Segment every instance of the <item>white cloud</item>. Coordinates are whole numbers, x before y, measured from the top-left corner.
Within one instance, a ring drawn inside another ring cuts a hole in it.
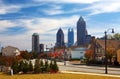
[[[56,9],[51,9],[49,10],[43,10],[44,13],[48,15],[52,15],[63,14],[64,12],[65,11],[58,9],[60,10]]]
[[[0,30],[1,32],[6,30],[6,28],[15,27],[16,25],[16,24],[9,20],[0,20]]]
[[[32,1],[43,2],[47,2],[60,3],[90,3],[88,4],[93,3],[98,1],[100,0],[58,0],[60,1],[56,0],[34,0]]]
[[[15,5],[9,5],[1,4],[0,7],[0,14],[1,14],[14,13],[19,11],[21,8],[21,6]]]
[[[100,1],[99,1],[95,3],[92,4],[86,8],[81,9],[84,11],[84,10],[92,12],[90,14],[90,15],[94,15],[103,13],[107,13],[120,12],[120,1],[118,0],[105,0],[107,1],[102,0]]]

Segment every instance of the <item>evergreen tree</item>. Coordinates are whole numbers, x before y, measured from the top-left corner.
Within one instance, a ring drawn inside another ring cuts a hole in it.
[[[57,60],[54,60],[53,69],[55,72],[58,72],[59,69],[57,64],[56,61]]]
[[[23,72],[26,73],[29,71],[29,66],[28,62],[25,61],[24,63]]]
[[[29,71],[33,71],[33,65],[31,61],[29,63]]]
[[[40,72],[43,73],[45,70],[43,60],[40,60],[40,70],[41,68]]]
[[[49,72],[50,71],[50,67],[47,60],[46,62],[45,60],[45,72]]]
[[[39,59],[38,59],[36,60],[35,60],[34,73],[40,73],[41,72],[40,63]]]
[[[54,62],[50,61],[50,67],[49,65],[50,69],[50,72],[53,72],[53,63]]]
[[[24,63],[23,61],[20,61],[19,66],[19,71],[23,71]]]
[[[14,61],[11,67],[13,70],[13,74],[17,74],[19,71],[18,67],[19,69],[18,61]]]

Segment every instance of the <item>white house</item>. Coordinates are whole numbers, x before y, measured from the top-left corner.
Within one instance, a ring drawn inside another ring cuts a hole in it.
[[[85,52],[87,48],[80,47],[78,48],[72,49],[71,52],[71,59],[83,59],[84,57]]]
[[[8,47],[2,48],[2,56],[16,56],[20,55],[20,50],[18,48],[10,46],[6,46]]]

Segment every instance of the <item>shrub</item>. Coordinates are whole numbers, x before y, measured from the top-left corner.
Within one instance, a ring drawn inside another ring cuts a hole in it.
[[[40,60],[40,71],[42,74],[45,70],[44,64],[42,60]]]
[[[57,64],[55,59],[53,63],[53,61],[50,62],[50,72],[54,73],[58,72],[59,69]]]
[[[28,62],[24,61],[26,62],[24,62],[23,73],[27,73],[29,70],[29,66]]]
[[[58,72],[59,68],[58,70],[58,66],[55,59],[54,61],[53,68],[54,72]]]
[[[47,60],[46,62],[45,60],[45,72],[49,72],[50,71],[50,67]]]
[[[35,60],[34,73],[40,73],[41,72],[40,63],[38,59],[36,60]]]
[[[19,68],[18,61],[14,61],[11,67],[13,70],[13,74],[17,74],[19,72]]]
[[[20,61],[19,64],[19,72],[22,71],[23,71],[24,66],[24,62],[22,61]]]
[[[29,63],[29,71],[33,71],[34,69],[33,70],[33,65],[31,61]]]

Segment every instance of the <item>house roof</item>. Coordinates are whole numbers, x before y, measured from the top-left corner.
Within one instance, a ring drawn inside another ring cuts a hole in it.
[[[8,46],[3,49],[12,48],[19,50],[17,47],[9,46]]]
[[[107,40],[106,43],[107,47],[111,47],[117,49],[119,49],[120,47],[120,40]],[[105,40],[98,40],[97,38],[96,42],[103,48],[105,48]]]

